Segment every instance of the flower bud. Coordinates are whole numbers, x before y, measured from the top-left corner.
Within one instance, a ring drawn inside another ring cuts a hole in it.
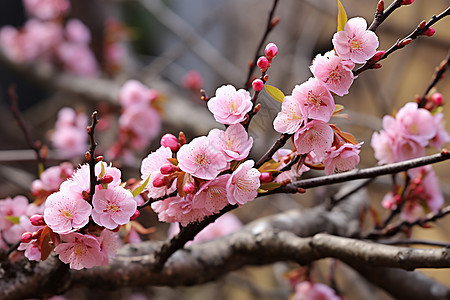
[[[376,12],[380,14],[383,13],[384,9],[384,1],[382,0],[380,0],[377,5],[377,9]]]
[[[161,174],[166,175],[172,174],[173,173],[179,169],[171,163],[168,163],[161,166],[160,170]]]
[[[112,176],[108,174],[104,175],[101,179],[100,177],[100,182],[103,184],[107,184],[111,183],[114,179],[113,176]]]
[[[273,178],[273,177],[272,173],[266,172],[262,172],[260,176],[260,181],[264,183],[269,182],[271,182]]]
[[[430,27],[430,28],[427,29],[423,34],[429,37],[432,37],[430,36],[434,35],[435,31],[434,29]]]
[[[134,220],[140,215],[140,211],[138,210],[136,210],[134,214],[130,217],[130,220]]]
[[[413,0],[403,0],[401,3],[401,5],[409,5],[413,3],[415,1]]]
[[[154,187],[158,188],[159,187],[163,187],[168,185],[169,181],[169,180],[166,176],[159,174],[157,174],[155,179],[154,179],[152,183]]]
[[[30,232],[24,232],[21,237],[20,241],[24,243],[27,243],[31,242],[33,234]]]
[[[373,57],[368,60],[372,63],[374,63],[378,61],[385,55],[386,51],[377,51]]]
[[[252,82],[252,86],[255,91],[261,91],[264,87],[264,82],[260,79],[256,79]]]
[[[399,195],[397,194],[394,196],[394,200],[396,204],[400,204],[402,200],[402,197]]]
[[[269,61],[277,55],[278,51],[278,47],[273,43],[268,43],[265,49],[265,54]]]
[[[183,191],[188,194],[193,194],[195,191],[195,185],[193,183],[187,182],[183,187]]]
[[[257,64],[257,65],[260,69],[265,70],[269,67],[269,60],[264,56],[262,56],[258,59]]]
[[[161,137],[161,146],[170,148],[172,152],[177,152],[180,147],[180,145],[178,142],[177,138],[173,135],[168,133]]]
[[[43,215],[32,215],[34,216],[30,217],[30,223],[34,226],[42,226],[46,225],[46,223]]]
[[[443,104],[443,95],[440,93],[434,93],[431,97],[431,101],[435,103],[438,106],[442,106]]]
[[[426,23],[425,19],[424,21],[423,19],[420,24],[418,26],[419,29],[423,29],[425,27]]]

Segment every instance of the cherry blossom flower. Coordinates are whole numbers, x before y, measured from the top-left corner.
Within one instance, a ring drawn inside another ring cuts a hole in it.
[[[228,181],[231,175],[229,174],[219,176],[213,180],[207,182],[203,184],[194,196],[193,207],[199,209],[205,209],[212,214],[218,212],[228,204],[227,191],[226,187]]]
[[[70,8],[70,0],[23,0],[23,3],[28,14],[35,17],[45,20],[53,19],[64,16],[68,12]]]
[[[89,235],[85,235],[78,233],[69,233],[61,236],[64,243],[62,243],[55,247],[54,252],[59,255],[59,259],[66,264],[70,263],[70,268],[78,270],[85,268],[90,268],[103,264],[103,255],[101,251],[100,244],[96,237]]]
[[[325,166],[325,174],[328,175],[335,173],[339,173],[354,169],[357,164],[359,163],[360,159],[359,155],[360,151],[360,144],[355,145],[350,143],[346,143],[339,146],[340,147],[333,146],[327,153],[323,162]]]
[[[420,195],[420,189],[419,192],[419,197],[421,196],[423,200],[425,200],[427,206],[434,214],[441,208],[444,203],[444,199],[441,191],[439,185],[439,180],[431,165],[426,166],[420,167],[408,170],[408,174],[413,181],[415,177],[421,179],[419,186],[423,187],[423,194]],[[419,191],[415,190],[416,194]]]
[[[319,283],[313,283],[309,281],[304,281],[299,283],[295,287],[295,293],[292,300],[340,300],[341,298],[336,295],[334,290],[327,286],[323,284]]]
[[[208,101],[207,105],[209,110],[213,113],[215,118],[217,122],[224,124],[236,124],[241,122],[245,120],[246,114],[251,110],[252,106],[251,97],[248,91],[242,89],[236,90],[235,86],[229,85],[224,85],[216,90],[216,95]]]
[[[65,29],[65,33],[68,41],[79,44],[84,44],[86,45],[90,43],[91,39],[91,34],[89,28],[83,23],[80,20],[76,19],[71,19],[67,21]]]
[[[32,182],[31,190],[34,195],[37,196],[43,193],[45,194],[55,192],[59,190],[61,183],[71,176],[74,170],[72,164],[67,162],[64,162],[57,166],[53,166],[46,169],[41,173],[40,178]]]
[[[199,209],[193,207],[193,194],[189,194],[185,197],[181,197],[177,196],[168,198],[164,200],[158,201],[151,204],[152,209],[158,214],[159,221],[172,223],[177,222],[181,223],[182,226],[185,226],[190,223],[200,221],[204,219],[204,217],[211,214],[205,208]]]
[[[326,151],[330,150],[333,140],[334,134],[333,130],[327,123],[317,120],[313,120],[300,130],[295,133],[294,138],[294,143],[296,147],[299,154],[303,154],[308,153],[313,150],[317,156],[323,157]]]
[[[371,141],[371,145],[374,151],[374,155],[380,165],[384,164],[388,164],[392,163],[396,161],[394,154],[394,137],[390,135],[387,131],[381,130],[382,131],[373,133]]]
[[[202,88],[203,84],[203,79],[200,73],[196,70],[190,70],[182,79],[182,84],[184,88],[190,89],[197,92]]]
[[[378,38],[374,32],[367,29],[367,24],[366,20],[360,17],[350,19],[346,24],[343,31],[336,32],[333,37],[332,41],[336,51],[341,58],[350,60],[356,63],[363,63],[374,55],[379,45]]]
[[[57,56],[62,63],[65,71],[72,74],[86,76],[98,76],[100,73],[99,65],[93,53],[88,45],[76,43],[68,42],[63,42],[58,46],[57,50]]]
[[[305,115],[303,107],[298,100],[291,96],[286,96],[283,101],[281,111],[274,120],[273,124],[276,131],[281,133],[285,133],[292,134],[299,130],[300,128],[306,121]]]
[[[253,144],[253,138],[248,136],[248,134],[244,127],[240,124],[234,124],[236,125],[231,125],[224,131],[217,129],[213,129],[209,132],[208,137],[212,145],[213,145],[223,153],[227,161],[237,160],[235,161],[241,160],[247,157]]]
[[[179,150],[177,154],[180,169],[185,172],[189,173],[194,176],[202,179],[209,180],[213,179],[222,171],[227,167],[227,162],[225,156],[214,147],[208,137],[203,136],[194,139],[188,144],[183,145]]]
[[[306,172],[310,170],[310,168],[303,164],[298,170],[298,164],[294,164],[290,170],[284,171],[276,176],[275,182],[281,183],[287,180],[291,181],[295,180],[301,176],[303,172]],[[281,163],[277,170],[283,169],[288,163],[282,160],[287,159],[290,161],[295,153],[294,153],[289,149],[282,149],[277,150],[272,157],[273,160],[277,162],[281,162]]]
[[[17,250],[21,251],[25,250],[24,255],[31,261],[40,261],[41,259],[41,254],[38,243],[36,239],[35,239],[27,243],[25,243],[21,242]]]
[[[15,224],[10,220],[8,220],[8,217],[19,217],[26,214],[28,203],[28,199],[25,197],[20,195],[13,198],[8,198],[0,200],[0,231],[3,232],[10,228]]]
[[[434,115],[435,127],[437,130],[436,135],[430,140],[429,145],[434,147],[438,149],[439,150],[442,148],[445,143],[449,143],[450,141],[450,136],[448,132],[447,132],[445,128],[444,116],[442,113],[438,113]]]
[[[398,133],[406,137],[415,141],[419,144],[424,147],[428,144],[429,140],[433,138],[436,134],[437,130],[433,116],[428,110],[422,108],[418,108],[418,104],[414,102],[409,102],[404,105],[397,113],[395,118],[397,127]]]
[[[304,116],[309,119],[322,120],[320,121],[328,122],[333,114],[335,107],[335,103],[333,98],[331,94],[328,89],[323,82],[316,78],[311,78],[305,82],[300,85],[296,85],[292,92],[292,97],[299,101],[303,108]]]
[[[311,68],[310,66],[311,71],[317,79],[321,80],[329,90],[340,96],[347,94],[349,89],[353,82],[354,78],[352,70],[355,65],[352,61],[344,60],[340,57],[336,55],[334,51],[329,51],[323,56],[318,54],[313,61]]]
[[[120,186],[97,191],[94,195],[92,202],[93,206],[92,215],[93,220],[99,225],[111,230],[115,228],[119,225],[123,225],[129,222],[131,217],[136,211],[137,205],[131,192]]]
[[[44,218],[47,225],[56,233],[64,233],[81,228],[88,223],[92,208],[90,204],[77,194],[66,191],[62,192],[61,191],[52,194],[48,197],[45,203]]]
[[[118,234],[109,230],[105,229],[101,233],[99,238],[98,239],[100,246],[101,252],[103,256],[103,261],[101,265],[107,265],[109,261],[109,257],[114,257],[121,244],[119,238]]]
[[[192,242],[193,243],[197,243],[204,242],[223,236],[230,234],[239,230],[242,226],[241,222],[233,213],[227,213],[222,216],[218,218],[215,222],[210,224],[197,234]],[[179,231],[179,223],[171,223],[168,232],[168,236],[171,237],[175,236]],[[191,242],[188,242],[187,245],[191,243]]]
[[[147,87],[140,82],[136,80],[127,80],[123,85],[120,91],[119,97],[119,101],[123,108],[127,108],[134,105],[147,105],[153,101],[158,97],[158,93],[154,90]]]
[[[237,204],[242,205],[256,198],[257,194],[257,190],[260,186],[260,182],[259,178],[261,174],[257,169],[253,168],[254,164],[254,160],[248,160],[243,163],[234,171],[232,175],[229,179],[226,187],[229,204]]]

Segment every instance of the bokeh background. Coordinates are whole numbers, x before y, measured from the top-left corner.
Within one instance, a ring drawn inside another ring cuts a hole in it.
[[[21,194],[30,195],[29,186],[37,175],[37,168],[23,135],[9,111],[8,87],[16,83],[21,111],[34,137],[53,149],[48,137],[60,107],[70,106],[89,114],[94,109],[107,116],[111,122],[110,129],[98,135],[100,152],[117,139],[114,117],[119,111],[115,94],[123,82],[131,78],[140,80],[150,87],[162,92],[166,97],[161,136],[167,132],[176,133],[181,130],[185,132],[188,139],[207,134],[210,129],[218,126],[197,93],[183,87],[182,80],[189,71],[196,70],[201,74],[205,91],[212,97],[217,87],[226,84],[243,87],[246,80],[249,62],[253,57],[266,25],[268,13],[273,2],[266,0],[200,0],[194,1],[172,0],[72,0],[71,16],[80,19],[91,29],[93,50],[101,62],[104,21],[111,17],[118,18],[128,29],[129,37],[127,41],[123,68],[114,75],[101,75],[101,81],[86,79],[76,86],[58,84],[57,77],[40,78],[34,68],[18,66],[2,58],[0,65],[0,199]],[[352,133],[363,143],[359,168],[374,166],[376,162],[370,144],[371,134],[381,128],[381,118],[386,114],[391,114],[405,103],[423,95],[432,78],[435,68],[446,56],[450,48],[450,19],[446,18],[433,26],[437,33],[432,37],[421,37],[383,61],[381,69],[364,71],[354,83],[348,95],[335,98],[336,102],[343,105],[350,119],[335,119],[341,129]],[[331,38],[336,29],[336,0],[284,0],[279,3],[275,15],[280,17],[280,23],[271,33],[267,41],[275,42],[280,50],[269,71],[269,84],[279,88],[287,95],[297,85],[311,77],[309,66],[315,55],[332,49]],[[171,289],[150,287],[138,290],[124,289],[113,292],[76,290],[70,295],[76,299],[93,299],[101,295],[116,299],[144,296],[155,299],[285,299],[290,295],[283,273],[291,268],[288,264],[280,263],[273,266],[249,268],[228,275],[214,283],[196,287]],[[428,20],[448,7],[449,0],[418,1],[397,10],[377,29],[381,50],[386,50],[399,39],[408,35],[423,20]],[[336,191],[338,186],[312,189],[301,195],[279,195],[261,198],[235,211],[242,222],[247,223],[256,218],[293,208],[307,208],[321,203]],[[272,128],[272,122],[281,106],[264,93],[260,98],[263,108],[254,120],[250,132],[256,141],[251,156],[258,159],[278,136]],[[338,286],[348,299],[390,299],[388,295],[366,284],[350,269],[338,263],[337,274]],[[1,0],[0,5],[0,25],[22,26],[27,19],[20,0]],[[371,23],[377,4],[377,0],[342,0],[348,17],[361,16]],[[437,221],[431,229],[414,229],[412,235],[416,238],[450,242],[450,219]],[[383,215],[389,213],[380,206],[381,198],[392,187],[390,176],[376,179],[369,187],[370,204]],[[123,168],[123,179],[139,178],[139,160],[158,147],[159,137],[147,149],[137,154],[134,161],[116,160],[114,164]],[[450,202],[450,175],[448,162],[433,166],[439,177],[446,202]],[[155,226],[157,231],[148,238],[164,239],[168,224],[159,224],[154,214],[148,212],[139,218],[146,227]],[[315,274],[318,280],[327,283],[331,260],[318,262]],[[450,286],[450,270],[421,270],[440,281]],[[450,100],[450,82],[447,75],[437,86],[437,91],[443,94],[446,102]],[[59,160],[58,153],[50,151],[49,162],[55,165]],[[444,105],[444,116],[450,117],[450,106]],[[371,219],[367,216],[366,229],[372,228]],[[73,159],[74,164],[83,163],[83,157]],[[322,173],[318,172],[307,175],[313,177]],[[450,131],[450,121],[445,127]],[[90,92],[98,89],[98,94]]]

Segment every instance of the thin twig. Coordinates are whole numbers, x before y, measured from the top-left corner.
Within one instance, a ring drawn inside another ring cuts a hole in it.
[[[284,133],[280,137],[264,155],[256,162],[255,167],[256,168],[258,168],[262,166],[266,161],[270,160],[273,155],[278,150],[284,146],[289,138],[293,135]]]
[[[144,203],[138,206],[137,209],[140,210],[150,205],[155,202],[167,199],[168,198],[176,196],[178,193],[178,191],[175,191],[171,193],[158,198],[151,198]]]
[[[386,227],[393,219],[394,217],[400,213],[403,207],[406,202],[406,194],[408,190],[408,187],[410,182],[410,178],[408,174],[406,174],[406,176],[403,188],[401,195],[401,201],[394,210],[392,210],[390,214],[385,220],[381,228],[377,228],[377,229],[381,229]]]
[[[97,184],[97,178],[95,174],[95,166],[97,162],[96,159],[95,155],[95,151],[97,144],[95,140],[95,128],[98,122],[97,116],[97,112],[95,111],[91,114],[92,121],[91,125],[87,127],[87,131],[90,139],[90,148],[88,152],[86,154],[86,158],[89,165],[90,171],[90,191],[89,196],[91,201],[93,197],[95,192],[95,187]]]
[[[403,0],[395,0],[387,9],[382,12],[376,12],[375,17],[373,21],[369,27],[368,30],[375,32],[379,25],[395,10],[400,7]]]

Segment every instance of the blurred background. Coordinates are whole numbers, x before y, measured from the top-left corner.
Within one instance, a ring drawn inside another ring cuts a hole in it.
[[[106,155],[118,138],[118,118],[121,108],[118,99],[119,89],[127,79],[136,79],[158,92],[163,100],[161,106],[162,131],[149,144],[128,156],[110,158],[114,165],[123,168],[122,179],[139,178],[140,160],[158,147],[160,137],[167,132],[177,134],[181,129],[189,140],[219,126],[200,99],[199,86],[211,97],[219,86],[229,83],[240,89],[245,86],[248,70],[264,31],[273,0],[201,0],[193,1],[171,0],[77,0],[70,3],[71,7],[62,23],[71,18],[80,19],[90,30],[91,38],[89,44],[98,63],[98,73],[87,76],[70,74],[61,63],[37,60],[19,63],[2,54],[0,64],[0,199],[21,194],[30,196],[30,184],[38,175],[33,153],[29,148],[9,109],[10,101],[8,90],[12,83],[16,86],[20,109],[33,137],[49,147],[48,165],[55,165],[66,158],[52,145],[51,135],[59,109],[68,106],[87,116],[95,109],[105,124],[97,133],[99,152]],[[446,18],[432,27],[437,31],[433,37],[421,37],[383,61],[381,69],[364,71],[353,84],[348,95],[334,98],[351,118],[334,120],[341,129],[352,133],[363,143],[359,168],[377,165],[369,142],[373,132],[381,129],[381,118],[396,111],[406,103],[423,94],[432,79],[435,69],[446,56],[450,48],[450,19]],[[269,83],[289,95],[294,87],[312,76],[308,66],[316,55],[332,49],[331,39],[336,30],[336,0],[284,0],[279,3],[275,13],[281,21],[270,34],[266,42],[275,42],[280,50],[269,71]],[[190,288],[148,288],[137,290],[125,289],[107,295],[113,299],[213,299],[286,299],[291,292],[282,274],[291,269],[285,262],[273,266],[249,268],[228,275],[214,283]],[[381,50],[386,50],[399,39],[409,35],[422,20],[428,20],[448,7],[449,0],[416,1],[395,11],[377,30]],[[338,186],[313,189],[302,195],[278,195],[261,198],[235,211],[244,224],[259,217],[294,208],[307,208],[321,203],[336,191]],[[256,160],[266,151],[277,137],[272,127],[273,120],[281,106],[263,92],[260,98],[263,108],[251,123],[250,132],[256,142],[251,155]],[[338,270],[338,287],[347,299],[391,299],[386,294],[362,282],[360,286],[353,284],[358,276],[340,263]],[[21,0],[1,0],[0,5],[0,26],[23,27],[29,18]],[[378,0],[342,0],[349,17],[361,16],[371,24]],[[449,218],[436,222],[431,229],[414,229],[413,237],[450,242]],[[380,206],[382,196],[392,188],[391,178],[387,176],[376,180],[369,186],[370,204],[384,216],[389,213]],[[156,226],[152,239],[165,239],[168,224],[159,224],[154,214],[148,212],[139,218],[146,227]],[[439,176],[446,203],[450,202],[450,174],[447,162],[432,166]],[[330,260],[318,262],[315,275],[318,281],[329,283]],[[88,299],[104,295],[104,291],[85,291],[81,289],[71,293],[72,299]],[[450,272],[446,270],[422,270],[445,284],[450,285]],[[450,82],[445,78],[436,86],[446,102],[450,100]],[[117,56],[106,54],[112,42],[119,48]],[[84,162],[82,155],[70,159],[75,165]],[[444,105],[444,116],[450,117],[450,106]],[[366,229],[374,225],[367,216]],[[306,176],[317,176],[323,172],[312,172]],[[450,121],[445,126],[450,131]]]

